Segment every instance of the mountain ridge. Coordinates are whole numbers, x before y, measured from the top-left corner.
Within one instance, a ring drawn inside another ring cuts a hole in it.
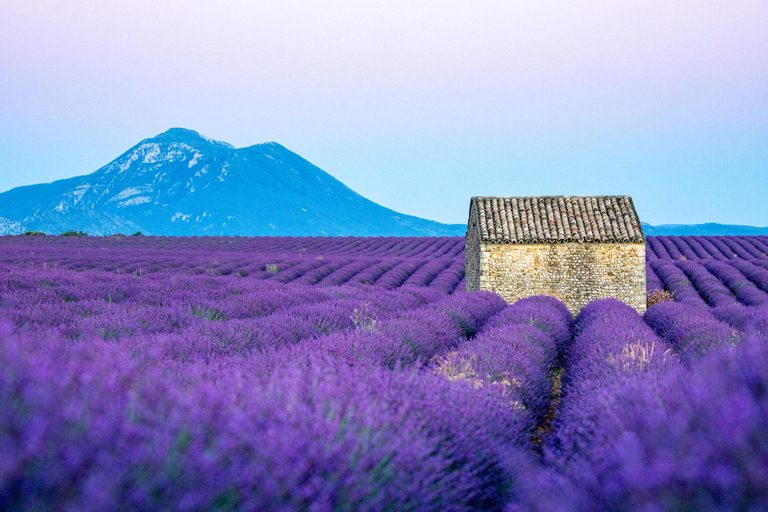
[[[98,235],[139,230],[147,234],[185,236],[199,235],[346,236],[455,236],[464,234],[465,226],[444,224],[396,212],[364,198],[323,170],[275,141],[239,148],[204,136],[193,130],[173,128],[154,137],[144,139],[106,165],[90,174],[47,183],[16,188],[0,194],[0,233],[10,234],[30,230],[57,233],[68,230],[79,230]]]

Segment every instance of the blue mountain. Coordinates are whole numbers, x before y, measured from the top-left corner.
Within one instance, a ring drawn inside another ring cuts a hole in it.
[[[28,230],[57,234],[67,230],[80,230],[95,235],[141,232],[145,234],[175,236],[227,235],[318,236],[463,236],[467,226],[443,224],[396,212],[364,198],[319,168],[279,144],[272,142],[240,148],[204,137],[192,130],[173,128],[155,137],[142,141],[105,166],[90,174],[45,184],[19,187],[0,194],[0,234],[21,233]]]
[[[645,235],[652,236],[682,236],[687,235],[710,236],[726,235],[739,236],[745,236],[768,235],[768,227],[760,227],[741,225],[731,225],[715,223],[709,223],[688,225],[682,224],[669,224],[653,226],[648,224],[643,223],[642,227],[644,231]]]

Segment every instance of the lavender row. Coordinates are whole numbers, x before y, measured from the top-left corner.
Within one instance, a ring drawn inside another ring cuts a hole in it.
[[[342,257],[365,258],[436,258],[463,259],[463,237],[427,238],[353,238],[331,237],[302,238],[284,237],[183,237],[68,237],[42,236],[0,236],[0,262],[57,265],[62,265],[72,268],[97,268],[116,270],[121,266],[113,261],[125,260],[125,266],[149,272],[156,268],[190,268],[189,263],[194,261],[196,267],[214,270],[220,265],[222,274],[248,265],[255,256],[265,263],[306,259]],[[768,260],[768,239],[763,237],[727,236],[659,236],[647,238],[647,261],[664,260]]]
[[[20,337],[0,327],[0,367],[14,369],[0,373],[0,444],[4,461],[0,468],[0,504],[4,509],[111,510],[119,509],[162,510],[250,509],[375,510],[391,509],[450,510],[497,509],[514,497],[516,483],[527,473],[527,455],[517,447],[522,413],[511,407],[502,387],[494,386],[477,387],[468,382],[449,380],[429,372],[390,370],[375,365],[327,366],[320,361],[274,373],[265,381],[234,359],[225,365],[173,364],[150,355],[133,356],[116,345],[100,342],[71,345],[59,339]]]
[[[768,385],[768,347],[764,340],[750,339],[734,349],[723,343],[721,349],[706,357],[689,371],[677,369],[662,377],[619,389],[622,404],[611,414],[616,430],[599,465],[585,468],[600,498],[583,500],[580,510],[594,510],[595,502],[601,503],[600,510],[709,510],[714,511],[761,510],[768,501],[768,491],[764,475],[768,473],[768,445],[763,441],[768,425],[768,395],[761,391]]]
[[[644,320],[657,334],[667,340],[684,362],[690,365],[707,354],[717,349],[720,344],[735,345],[741,340],[741,334],[725,323],[718,320],[707,310],[702,310],[679,302],[663,302],[650,307],[645,313]]]
[[[768,300],[768,293],[760,289],[744,274],[739,269],[739,265],[728,264],[714,260],[708,260],[701,263],[710,273],[721,281],[733,295],[738,302],[747,306],[755,306],[765,304]]]
[[[332,255],[378,257],[463,257],[463,237],[154,237],[71,237],[49,236],[2,236],[0,242],[3,254],[23,247],[42,254],[58,256],[68,250],[83,253],[109,249],[142,253],[149,251],[162,251],[215,253],[263,254],[278,255],[291,259],[301,256]]]
[[[570,430],[580,441],[574,445],[575,454],[562,471],[537,473],[536,486],[526,494],[525,506],[517,510],[617,511],[622,510],[762,510],[768,498],[764,475],[768,472],[768,447],[763,439],[768,423],[768,395],[763,392],[768,382],[768,346],[763,339],[751,338],[736,347],[720,344],[720,349],[706,356],[689,370],[669,362],[621,382],[609,382],[594,391],[592,414],[582,414],[581,423]]]
[[[319,258],[290,261],[254,258],[247,262],[204,258],[206,262],[190,261],[170,263],[159,257],[143,255],[140,260],[121,254],[101,255],[107,262],[102,264],[86,259],[66,265],[48,263],[23,262],[0,264],[0,274],[17,269],[44,271],[52,268],[65,270],[113,272],[119,275],[130,275],[138,277],[159,273],[169,275],[207,275],[213,277],[242,277],[286,283],[292,282],[308,285],[335,286],[348,283],[360,283],[392,289],[407,283],[419,286],[429,286],[436,280],[435,287],[447,293],[452,293],[463,277],[464,269],[463,260],[447,259],[404,259],[382,260],[346,257]]]
[[[96,337],[137,347],[161,347],[168,357],[182,360],[249,353],[296,343],[304,339],[355,328],[363,316],[381,320],[445,298],[446,294],[429,288],[407,287],[393,291],[375,287],[351,286],[322,288],[200,276],[146,276],[142,279],[106,273],[75,273],[59,270],[49,270],[44,273],[23,270],[12,273],[0,283],[3,316],[11,319],[17,328],[30,332],[54,334],[69,339],[85,340]]]
[[[678,365],[670,346],[650,329],[632,308],[614,299],[604,299],[589,303],[576,318],[573,343],[566,353],[567,366],[562,381],[562,396],[553,432],[548,442],[546,455],[555,472],[566,477],[563,500],[565,509],[615,510],[606,494],[606,489],[616,485],[616,477],[605,464],[625,426],[617,418],[617,410],[633,406],[623,398],[628,391],[637,387],[657,388],[659,379]]]
[[[646,263],[646,289],[647,293],[651,293],[665,290],[664,289],[664,286],[652,267],[650,263]]]
[[[525,324],[530,325],[546,333],[552,340],[556,349],[555,357],[561,359],[571,340],[571,333],[572,315],[565,304],[553,297],[543,295],[530,297],[518,301],[513,305],[504,309],[489,319],[484,329],[488,329],[515,324]]]
[[[574,340],[565,354],[566,370],[563,380],[564,401],[568,404],[561,417],[579,413],[579,400],[592,400],[590,393],[596,388],[623,378],[665,367],[675,362],[671,354],[672,346],[658,336],[631,307],[615,299],[600,299],[590,303],[579,313],[573,326]],[[563,419],[564,424],[573,423]]]
[[[743,275],[758,287],[762,291],[768,293],[768,270],[758,265],[745,261],[737,260],[733,260],[728,263],[735,268]]]
[[[0,245],[5,253],[23,247],[41,254],[57,256],[76,249],[79,253],[112,248],[130,252],[167,251],[184,252],[191,257],[195,253],[212,253],[266,254],[291,259],[302,256],[310,256],[413,257],[463,257],[463,237],[416,237],[406,238],[384,237],[357,238],[351,237],[70,237],[48,236],[0,236]],[[714,258],[719,260],[744,259],[768,259],[768,238],[761,236],[648,236],[647,241],[648,261],[659,259],[686,259],[693,260]]]
[[[675,300],[696,307],[708,306],[713,307],[725,306],[738,303],[748,306],[755,306],[768,303],[768,293],[761,288],[768,288],[768,271],[756,264],[741,260],[732,260],[724,262],[713,259],[697,261],[684,260],[675,262],[662,260],[653,260],[647,264],[647,289],[650,293],[655,290],[666,289],[674,294]]]
[[[369,365],[391,369],[406,368],[423,368],[436,356],[454,350],[481,329],[485,322],[507,305],[498,295],[487,292],[474,293],[454,295],[388,318],[378,318],[367,309],[357,310],[353,316],[355,328],[323,337],[308,338],[298,344],[266,350],[253,364],[259,366],[258,372],[265,374],[291,367],[302,366],[320,360],[325,364],[348,366]]]
[[[661,378],[680,365],[669,345],[652,331],[632,308],[614,299],[605,299],[592,302],[581,311],[574,324],[574,339],[566,354],[566,367],[562,382],[562,394],[552,432],[547,442],[546,457],[554,472],[549,476],[550,480],[557,481],[558,476],[565,479],[556,493],[560,498],[553,510],[620,510],[620,502],[614,502],[610,493],[622,484],[617,481],[622,475],[616,475],[606,463],[606,459],[610,460],[623,430],[628,427],[618,419],[622,410],[633,406],[624,399],[627,393],[636,388],[657,389]]]
[[[768,383],[768,348],[764,338],[752,337],[743,342],[732,329],[711,317],[710,309],[693,308],[682,303],[661,303],[649,308],[644,319],[671,342],[655,334],[631,308],[612,299],[591,302],[580,314],[574,326],[575,339],[567,355],[562,397],[554,430],[545,453],[548,467],[532,472],[532,482],[517,510],[609,511],[628,510],[760,510],[768,495],[763,476],[768,469],[768,446],[762,441],[768,422],[768,396],[762,391]],[[741,320],[756,322],[758,308],[734,304],[713,309],[717,313],[752,312],[751,316]],[[680,365],[681,357],[688,365]]]
[[[378,510],[385,507],[466,510],[497,508],[517,498],[519,483],[535,469],[525,447],[535,422],[530,418],[534,408],[524,409],[513,405],[530,399],[537,386],[548,393],[549,373],[557,353],[553,336],[567,336],[571,316],[562,304],[548,297],[530,299],[510,308],[495,294],[475,293],[452,296],[388,319],[376,319],[365,309],[354,316],[355,330],[313,338],[271,354],[280,364],[280,371],[265,372],[252,357],[214,358],[205,365],[169,363],[150,351],[138,351],[139,373],[161,368],[140,381],[151,393],[130,387],[137,375],[111,375],[129,387],[126,391],[106,389],[118,399],[108,406],[79,389],[74,391],[83,414],[99,417],[101,426],[112,421],[115,427],[86,440],[78,436],[78,417],[62,419],[58,410],[45,413],[49,431],[58,423],[57,435],[49,435],[44,453],[28,455],[23,461],[11,456],[13,475],[28,483],[33,466],[38,487],[50,492],[26,495],[23,488],[0,489],[0,495],[24,506],[101,510],[123,503],[143,509],[216,507],[224,494],[231,508],[283,507],[346,510]],[[449,355],[463,344],[485,349],[494,366],[505,362],[489,349],[498,348],[514,358],[514,343],[530,358],[512,359],[497,368],[498,384],[446,378],[443,372],[411,372],[407,368],[424,367],[436,353]],[[89,362],[102,349],[110,352],[96,368],[79,365],[73,374],[88,374],[88,384],[103,388],[104,373],[119,367],[119,345],[94,343],[88,358],[79,353],[72,359]],[[98,453],[100,466],[77,465],[64,472],[57,453],[65,445],[68,454]],[[142,435],[122,440],[125,420],[120,408],[127,396],[132,401],[130,423],[138,422]],[[37,346],[56,360],[58,374],[68,345],[49,340]],[[175,421],[145,421],[142,416],[161,409]],[[280,442],[262,441],[265,431],[279,432]],[[134,474],[146,474],[151,467],[152,481],[133,482]],[[102,480],[95,496],[89,481],[94,473]],[[12,361],[22,378],[33,367]],[[126,461],[118,449],[131,442],[131,458]],[[50,402],[68,408],[68,396],[59,396]],[[14,398],[14,404],[27,411],[35,408]],[[35,354],[34,371],[40,370],[39,353]],[[137,351],[131,350],[130,364],[136,364]],[[162,486],[172,476],[172,487]],[[464,340],[482,330],[471,342]],[[358,432],[366,432],[363,445]],[[528,373],[518,365],[528,363]],[[392,353],[406,356],[392,360]]]
[[[451,349],[481,328],[506,303],[493,293],[474,293],[450,296],[391,318],[378,318],[366,302],[350,316],[355,329],[347,333],[313,338],[271,356],[281,364],[280,371],[264,372],[254,357],[214,357],[204,365],[170,362],[155,351],[97,341],[72,346],[60,340],[2,340],[15,351],[3,363],[16,369],[9,384],[0,380],[0,396],[13,405],[7,418],[19,429],[5,429],[4,447],[25,445],[30,410],[46,440],[38,449],[8,455],[0,498],[24,508],[114,509],[118,505],[147,510],[229,508],[261,509],[378,510],[386,507],[467,510],[498,507],[508,500],[526,454],[518,450],[525,426],[523,413],[509,406],[509,396],[496,386],[479,389],[467,382],[451,382],[440,376],[404,369],[424,365],[437,352]],[[55,373],[58,382],[73,383],[43,395],[44,403],[31,402],[15,394],[20,385],[39,392]],[[390,334],[405,358],[394,362],[371,341]],[[96,419],[99,429],[82,436],[82,418]],[[405,286],[402,291],[377,293],[430,295],[426,289]],[[345,360],[333,340],[348,340]],[[337,303],[322,303],[329,317]],[[359,348],[367,350],[367,360],[356,357]],[[306,359],[294,357],[303,346]],[[76,404],[79,414],[64,414]],[[98,461],[88,460],[88,454],[98,454]],[[88,375],[87,381],[78,381],[77,375]],[[296,286],[298,290],[327,291]]]
[[[570,339],[571,314],[561,302],[551,297],[537,296],[521,300],[505,308],[491,318],[477,337],[461,345],[459,349],[438,357],[434,361],[434,371],[451,379],[469,380],[479,386],[496,385],[507,388],[511,402],[527,411],[530,419],[527,423],[526,434],[530,436],[549,410],[552,397],[552,383],[558,363],[558,352]]]
[[[708,308],[707,303],[700,297],[699,293],[691,283],[687,276],[675,265],[671,262],[661,260],[657,260],[649,263],[655,274],[661,282],[665,289],[673,293],[676,301],[696,307],[701,308]]]
[[[362,283],[392,289],[405,285],[430,286],[447,293],[462,292],[463,270],[463,254],[454,250],[462,245],[461,238],[432,239],[340,239],[326,238],[286,239],[276,238],[254,239],[181,239],[146,237],[136,241],[118,238],[60,237],[14,236],[0,239],[4,249],[0,254],[0,265],[6,260],[5,268],[29,265],[30,270],[52,267],[81,271],[104,271],[142,276],[152,273],[228,276],[325,286],[336,286],[349,283]],[[761,304],[768,296],[733,280],[725,274],[716,275],[722,286],[696,266],[704,262],[710,270],[720,260],[742,269],[746,267],[765,273],[763,251],[768,249],[761,237],[648,237],[648,290],[652,292],[665,286],[663,276],[658,275],[658,265],[674,261],[695,281],[693,289],[703,297],[703,302],[680,289],[677,277],[665,288],[676,293],[678,300],[691,304],[718,306],[738,301],[747,305]],[[761,276],[757,285],[766,288],[766,279]],[[299,250],[281,251],[294,245]],[[399,254],[410,257],[389,259]]]
[[[705,267],[698,263],[691,261],[682,261],[676,264],[686,275],[697,290],[701,298],[705,300],[707,304],[713,307],[735,303],[736,300],[727,287],[724,286],[717,277],[713,276]]]
[[[647,261],[664,260],[698,260],[713,259],[722,261],[735,260],[768,260],[768,240],[761,236],[655,236],[646,238]]]
[[[718,320],[728,324],[739,332],[742,337],[746,337],[755,336],[761,339],[768,341],[768,304],[763,304],[758,306],[746,307],[739,304],[720,307],[712,309],[712,315]]]

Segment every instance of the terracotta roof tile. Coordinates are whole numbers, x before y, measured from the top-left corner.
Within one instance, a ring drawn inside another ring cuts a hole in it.
[[[645,239],[632,199],[628,196],[544,196],[540,197],[472,197],[471,206],[476,211],[481,241],[495,243],[609,242],[642,243]]]

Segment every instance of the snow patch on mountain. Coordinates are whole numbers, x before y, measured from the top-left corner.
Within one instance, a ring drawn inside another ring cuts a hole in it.
[[[229,164],[228,162],[223,165],[220,173],[217,179],[220,182],[225,182],[224,178],[229,174],[229,170],[228,169]]]
[[[2,217],[0,217],[0,235],[7,235],[20,234],[24,232],[25,230],[24,226],[20,223],[16,221]]]
[[[120,208],[142,204],[151,202],[150,198],[146,196],[135,197],[121,202],[116,205]]]
[[[128,187],[123,190],[117,194],[112,197],[108,202],[117,201],[136,195],[140,194],[144,191],[137,187]]]
[[[200,152],[196,152],[195,153],[188,163],[188,168],[192,168],[193,166],[197,164],[199,158],[203,156]]]
[[[119,160],[115,162],[110,166],[109,170],[111,170],[116,167],[118,172],[120,175],[130,168],[134,162],[138,160],[140,156],[140,148],[138,148],[125,160],[121,162]]]
[[[78,204],[82,199],[85,193],[91,188],[91,184],[84,184],[76,187],[72,192],[73,204]]]
[[[140,149],[144,149],[144,157],[142,161],[144,164],[157,162],[159,160],[160,152],[160,148],[159,144],[147,144],[143,145]]]
[[[177,143],[163,144],[163,148],[159,143],[150,143],[143,145],[140,149],[144,148],[144,157],[142,161],[143,164],[149,164],[161,162],[164,163],[185,160],[189,157],[189,152],[194,152],[193,159],[202,155],[187,144],[181,143]]]

